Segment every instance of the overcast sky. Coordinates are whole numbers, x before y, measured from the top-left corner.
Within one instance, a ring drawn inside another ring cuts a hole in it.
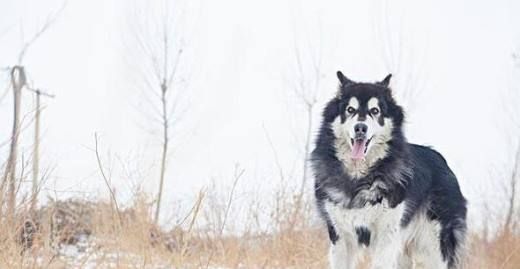
[[[229,186],[236,163],[246,170],[240,185],[243,196],[256,189],[267,192],[278,182],[275,153],[290,179],[297,185],[300,175],[306,112],[291,90],[296,78],[295,47],[322,58],[316,121],[323,105],[336,91],[336,70],[341,70],[353,80],[366,81],[380,80],[388,73],[393,73],[393,89],[407,111],[407,136],[411,142],[431,145],[443,153],[458,176],[464,192],[473,205],[481,206],[483,202],[501,195],[496,172],[508,168],[511,144],[507,138],[510,119],[504,109],[507,91],[518,88],[512,53],[520,49],[520,4],[516,1],[392,1],[287,1],[199,0],[179,5],[172,14],[183,14],[177,35],[182,37],[185,47],[179,88],[183,91],[181,105],[186,111],[172,134],[173,147],[168,164],[165,199],[168,208],[176,207],[175,201],[189,201],[197,190],[214,182],[220,187]],[[140,184],[148,191],[156,191],[160,146],[159,126],[149,120],[153,110],[147,99],[154,96],[140,82],[141,70],[145,61],[135,42],[136,26],[150,21],[165,8],[163,1],[88,1],[70,0],[52,27],[31,46],[23,62],[34,86],[56,94],[56,98],[44,101],[42,147],[42,169],[52,169],[43,194],[52,196],[97,195],[106,193],[96,165],[94,151],[94,133],[98,134],[101,154],[120,199],[126,200],[134,186]],[[16,64],[21,44],[32,36],[50,15],[59,10],[63,1],[3,0],[0,4],[0,124],[1,161],[6,159],[11,125],[12,95],[6,91],[9,79],[5,68]],[[30,114],[34,101],[31,93],[25,92],[23,98],[26,129],[21,143],[27,159],[30,154],[31,139]],[[405,89],[414,89],[413,98],[405,98]],[[150,28],[147,37],[160,39]]]

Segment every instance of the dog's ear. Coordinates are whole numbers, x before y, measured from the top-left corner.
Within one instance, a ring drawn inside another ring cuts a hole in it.
[[[336,73],[339,80],[342,86],[346,86],[354,83],[354,82],[346,77],[341,71],[337,71],[337,73]]]
[[[380,82],[378,82],[378,84],[384,86],[384,87],[388,87],[389,86],[392,75],[393,74],[389,74]]]
[[[341,99],[343,93],[345,88],[350,85],[353,84],[354,84],[354,82],[345,76],[341,71],[337,71],[337,76],[340,82],[340,87],[339,85],[338,90],[336,96],[339,99]]]

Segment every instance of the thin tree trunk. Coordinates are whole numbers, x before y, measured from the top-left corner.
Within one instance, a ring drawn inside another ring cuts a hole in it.
[[[167,105],[166,94],[167,88],[165,80],[161,86],[162,93],[161,97],[162,109],[163,133],[163,142],[161,162],[159,187],[157,197],[157,204],[154,219],[157,224],[159,220],[161,203],[163,190],[164,180],[166,168],[166,160],[168,148],[168,122]]]
[[[307,127],[305,139],[305,143],[303,163],[303,171],[301,184],[299,192],[296,197],[296,204],[295,209],[292,214],[290,222],[292,223],[291,226],[292,228],[296,227],[296,222],[298,221],[298,217],[304,205],[303,202],[303,196],[305,193],[305,188],[307,183],[308,173],[309,158],[311,145],[312,141],[311,141],[313,118],[312,120],[313,104],[307,103]]]
[[[304,157],[303,170],[302,180],[300,188],[300,196],[303,196],[307,182],[308,174],[308,167],[309,163],[310,151],[312,140],[311,142],[312,133],[313,117],[312,119],[313,113],[313,104],[309,104],[307,108],[307,127],[305,141]]]
[[[37,204],[37,200],[39,169],[39,148],[40,126],[40,94],[41,96],[39,89],[36,92],[36,100],[35,123],[34,141],[33,158],[33,170],[32,187],[31,208],[31,212],[34,212]]]
[[[518,170],[520,167],[520,143],[517,148],[514,161],[513,168],[510,179],[511,196],[509,198],[509,206],[508,211],[506,215],[505,227],[508,229],[513,229],[514,227],[517,223],[518,219],[513,219],[514,214],[515,212],[516,200],[516,186],[518,174]]]

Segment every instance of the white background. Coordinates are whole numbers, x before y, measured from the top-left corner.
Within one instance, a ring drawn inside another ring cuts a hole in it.
[[[165,213],[176,207],[187,206],[198,190],[212,182],[221,187],[229,186],[235,165],[240,164],[246,171],[239,186],[243,196],[256,189],[267,195],[279,180],[273,152],[266,135],[271,138],[284,171],[295,185],[300,181],[306,115],[301,103],[292,90],[296,78],[295,43],[305,52],[320,52],[322,62],[318,109],[315,114],[315,124],[324,102],[336,91],[336,70],[341,70],[353,80],[376,81],[392,71],[394,91],[407,110],[406,132],[410,142],[431,145],[443,153],[458,176],[464,192],[471,202],[473,217],[480,217],[483,203],[504,197],[501,174],[511,168],[512,151],[510,113],[504,106],[515,104],[506,94],[519,88],[512,54],[520,49],[520,3],[513,1],[343,1],[284,1],[200,0],[182,4],[184,18],[181,31],[186,43],[183,71],[186,75],[182,105],[188,110],[172,133],[173,149],[169,157],[166,181]],[[71,0],[51,28],[31,46],[23,63],[34,85],[56,94],[56,98],[45,101],[42,124],[42,169],[53,169],[41,195],[62,197],[107,195],[97,168],[93,149],[95,132],[99,137],[101,153],[120,200],[129,199],[132,188],[140,184],[147,191],[156,192],[160,145],[159,126],[149,121],[150,105],[146,100],[148,93],[139,82],[140,63],[145,61],[133,42],[136,9],[142,16],[160,13],[165,5],[162,1],[87,1]],[[48,16],[60,8],[62,1],[27,1],[1,0],[0,8],[0,98],[0,161],[7,159],[12,105],[7,68],[16,64],[21,44],[35,33]],[[27,116],[22,145],[26,158],[30,158],[32,135],[30,121],[34,98],[26,91],[23,111]],[[412,98],[403,98],[406,84],[418,93]]]

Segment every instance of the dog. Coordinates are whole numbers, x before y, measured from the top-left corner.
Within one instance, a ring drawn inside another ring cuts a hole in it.
[[[325,105],[322,121],[311,158],[315,181],[315,198],[319,215],[326,224],[330,241],[329,258],[330,267],[334,269],[353,269],[362,254],[368,254],[372,268],[433,268],[460,268],[466,232],[467,201],[462,194],[456,177],[441,154],[429,147],[408,143],[403,132],[404,112],[393,97],[389,86],[391,73],[381,81],[373,83],[354,82],[338,71],[339,87],[337,95]]]

